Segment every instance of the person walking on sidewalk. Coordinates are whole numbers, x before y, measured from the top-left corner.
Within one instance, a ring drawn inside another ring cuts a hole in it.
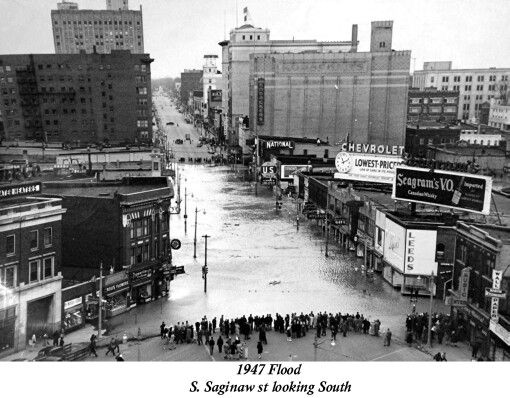
[[[111,352],[114,357],[115,355],[115,349],[116,349],[114,340],[113,337],[108,345],[108,349],[105,355],[106,356]]]
[[[218,350],[221,355],[222,351],[222,350],[224,342],[221,336],[221,334],[220,334],[217,340]]]
[[[96,350],[96,335],[94,334],[92,334],[90,339],[90,343],[89,350],[90,348],[89,356],[93,354],[96,356],[94,357],[98,357]]]
[[[166,327],[164,320],[160,326],[160,335],[161,339],[164,339],[165,335],[165,325]]]
[[[203,342],[202,338],[203,334],[201,329],[199,329],[197,333],[197,344],[202,346]]]
[[[259,340],[257,344],[258,359],[260,360],[262,359],[263,347],[262,342]]]
[[[388,328],[385,334],[384,345],[385,346],[390,346],[391,342],[392,333],[389,328]]]
[[[211,335],[210,338],[208,342],[208,343],[210,350],[210,354],[212,357],[214,348],[215,343],[214,339]]]

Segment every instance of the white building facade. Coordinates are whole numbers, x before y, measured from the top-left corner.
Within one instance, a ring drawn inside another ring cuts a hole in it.
[[[475,123],[479,121],[481,108],[483,103],[491,100],[499,95],[501,91],[508,87],[510,72],[510,68],[461,69],[451,69],[451,62],[425,62],[422,70],[415,71],[413,77],[413,87],[422,90],[433,87],[445,91],[459,91],[458,119]]]

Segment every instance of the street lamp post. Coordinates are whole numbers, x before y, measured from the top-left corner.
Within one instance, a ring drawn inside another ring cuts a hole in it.
[[[187,216],[187,188],[185,185],[185,201],[184,216],[185,234],[187,234]],[[187,181],[187,179],[184,180]]]
[[[208,272],[207,261],[207,241],[210,236],[206,234],[206,235],[202,236],[205,238],[205,258],[204,265],[202,270],[204,282],[204,293],[207,293],[207,276]]]
[[[193,258],[196,259],[196,255],[197,237],[197,218],[198,210],[196,206],[195,213],[195,221],[194,238],[194,253]]]
[[[430,297],[429,306],[428,329],[427,344],[430,349],[432,346],[431,332],[432,324],[432,319],[433,299],[434,275],[434,272],[432,270],[429,282]]]
[[[325,257],[327,257],[329,256],[328,252],[329,234],[329,225],[328,221],[329,211],[329,207],[330,199],[329,201],[330,182],[328,182],[327,189],[327,201],[325,218],[326,234],[325,253]]]

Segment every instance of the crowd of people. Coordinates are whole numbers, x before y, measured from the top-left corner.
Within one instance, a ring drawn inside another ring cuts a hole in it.
[[[345,338],[349,332],[368,334],[379,337],[381,322],[377,319],[371,322],[361,314],[349,314],[320,312],[316,314],[311,312],[307,314],[299,314],[295,313],[283,315],[276,313],[274,317],[270,314],[253,316],[252,314],[230,319],[226,318],[222,315],[219,320],[215,317],[210,321],[205,315],[201,320],[192,324],[187,321],[168,326],[163,321],[160,327],[160,335],[168,349],[175,349],[178,344],[195,344],[207,346],[212,356],[216,346],[219,353],[224,355],[224,359],[239,359],[248,358],[248,348],[246,341],[251,339],[253,335],[258,335],[257,350],[258,358],[262,359],[263,347],[268,344],[266,332],[273,330],[287,336],[287,341],[298,338],[305,337],[307,333],[314,333],[318,338],[330,335],[331,341],[336,341],[337,334],[341,333]],[[388,328],[384,336],[384,345],[389,346],[391,342],[391,332]],[[212,336],[219,332],[216,338]]]
[[[466,331],[463,325],[457,323],[449,314],[435,313],[432,316],[431,339],[431,344],[443,344],[443,340],[447,344],[452,345],[456,345],[458,341],[463,341],[466,337]],[[426,344],[428,340],[428,329],[429,315],[426,313],[412,313],[407,316],[406,321],[406,342],[411,345],[414,342],[421,344]]]

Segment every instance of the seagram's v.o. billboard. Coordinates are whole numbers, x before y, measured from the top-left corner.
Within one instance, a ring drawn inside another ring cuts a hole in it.
[[[492,185],[492,177],[481,176],[465,173],[452,172],[441,170],[431,170],[420,168],[415,168],[402,166],[398,166],[396,170],[392,196],[393,199],[446,207],[471,212],[485,214],[489,214]]]

